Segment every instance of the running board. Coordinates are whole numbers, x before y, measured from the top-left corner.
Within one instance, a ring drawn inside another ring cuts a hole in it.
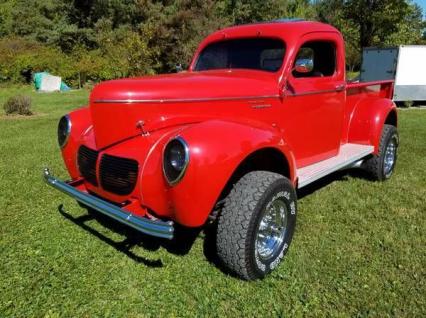
[[[356,163],[361,159],[374,152],[374,147],[369,145],[353,144],[348,143],[348,144],[341,145],[339,153],[337,156],[333,157],[317,163],[298,169],[297,168],[298,184],[298,188],[301,188],[321,178],[334,172],[350,166]]]

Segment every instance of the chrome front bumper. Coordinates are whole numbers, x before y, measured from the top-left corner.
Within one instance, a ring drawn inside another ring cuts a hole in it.
[[[119,222],[129,226],[141,232],[152,236],[169,239],[173,238],[174,229],[172,221],[153,220],[146,218],[136,216],[110,203],[75,188],[71,185],[52,176],[48,168],[45,168],[43,173],[46,183],[60,191],[70,196],[84,205],[89,207],[114,219]]]

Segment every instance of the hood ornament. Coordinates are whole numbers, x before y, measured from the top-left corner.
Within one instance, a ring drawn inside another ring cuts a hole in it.
[[[137,128],[142,132],[140,133],[144,136],[148,136],[149,134],[149,132],[145,130],[144,125],[145,127],[145,122],[143,120],[139,120],[136,124],[136,128]]]

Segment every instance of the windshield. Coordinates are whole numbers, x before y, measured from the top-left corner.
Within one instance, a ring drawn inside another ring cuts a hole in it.
[[[227,40],[213,43],[204,48],[200,54],[194,69],[196,71],[200,71],[220,69],[251,69],[272,72],[278,71],[282,65],[285,52],[285,47],[283,42],[277,39],[263,38],[250,38],[248,39],[243,39]]]

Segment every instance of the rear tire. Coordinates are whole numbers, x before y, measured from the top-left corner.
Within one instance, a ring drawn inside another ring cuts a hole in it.
[[[243,176],[235,185],[225,200],[224,206],[219,216],[216,242],[218,255],[223,264],[231,271],[246,280],[253,280],[263,277],[277,267],[289,248],[295,228],[297,205],[296,193],[290,181],[282,175],[265,171],[254,171]]]
[[[397,150],[399,143],[399,138],[398,133],[396,127],[389,125],[384,125],[380,141],[379,150],[378,155],[374,155],[363,163],[362,168],[368,172],[373,179],[379,181],[383,181],[389,179],[392,175],[396,164],[397,158]]]

